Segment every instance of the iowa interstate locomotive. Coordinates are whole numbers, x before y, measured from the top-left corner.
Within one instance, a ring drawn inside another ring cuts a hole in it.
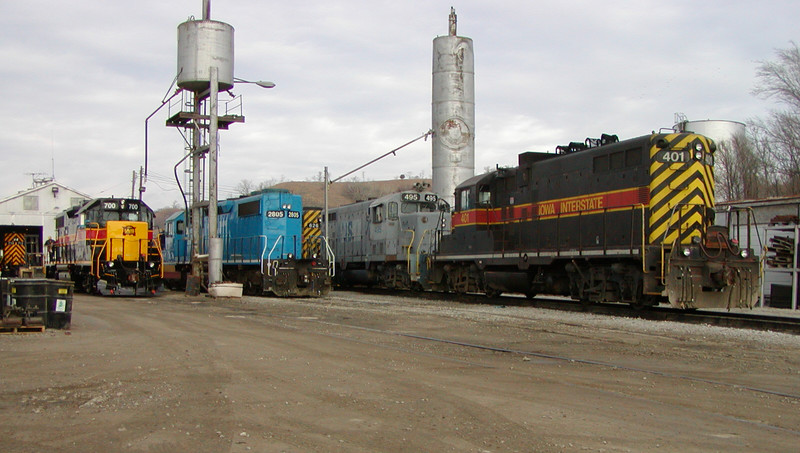
[[[54,251],[55,259],[47,268],[48,277],[74,281],[77,289],[92,293],[99,293],[103,295],[154,295],[161,285],[162,271],[162,256],[158,241],[153,238],[153,211],[140,199],[99,198],[67,210],[56,218],[57,237]]]

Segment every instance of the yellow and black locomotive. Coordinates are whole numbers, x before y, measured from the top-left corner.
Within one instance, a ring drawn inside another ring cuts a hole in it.
[[[154,295],[161,285],[163,275],[161,250],[157,240],[153,238],[153,212],[144,202],[135,199],[101,198],[88,201],[64,212],[56,218],[57,237],[55,247],[55,260],[47,269],[49,277],[75,281],[76,287],[91,293],[98,293],[104,295]]]
[[[667,299],[672,306],[686,308],[751,306],[756,302],[759,285],[759,263],[750,244],[742,244],[730,235],[739,228],[714,225],[714,141],[693,133],[657,133],[623,141],[608,135],[558,148],[558,153],[520,153],[518,165],[471,178],[457,187],[451,233],[442,235],[437,252],[429,256],[426,279],[428,288],[464,292],[547,294],[565,295],[583,301],[618,301],[638,305],[654,305]],[[747,214],[728,218],[747,219]]]

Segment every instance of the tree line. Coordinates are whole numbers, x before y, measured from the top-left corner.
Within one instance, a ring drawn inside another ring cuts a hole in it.
[[[764,99],[774,100],[778,107],[770,111],[765,117],[748,120],[745,134],[719,143],[715,158],[716,194],[719,201],[748,199],[800,195],[800,50],[796,43],[792,42],[789,48],[776,50],[776,56],[774,60],[760,62],[756,73],[757,79],[753,94]]]

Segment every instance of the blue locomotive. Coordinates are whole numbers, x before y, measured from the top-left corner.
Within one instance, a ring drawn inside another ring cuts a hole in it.
[[[267,189],[241,198],[223,200],[218,203],[218,233],[223,242],[222,264],[223,276],[226,281],[242,283],[244,293],[252,295],[273,295],[281,297],[318,297],[329,293],[331,285],[331,273],[327,262],[319,252],[323,246],[318,223],[304,224],[304,218],[314,218],[316,209],[310,209],[304,214],[301,197],[280,189]],[[185,285],[187,275],[191,274],[192,264],[190,246],[191,233],[186,227],[186,216],[183,210],[167,218],[164,236],[164,278],[174,288]],[[208,254],[207,232],[208,212],[204,212],[201,228],[201,243],[198,250],[198,256]]]

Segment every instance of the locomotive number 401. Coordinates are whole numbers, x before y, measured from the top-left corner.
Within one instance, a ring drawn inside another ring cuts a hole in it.
[[[688,151],[661,151],[656,154],[656,161],[663,163],[685,163],[690,161],[690,155]]]

